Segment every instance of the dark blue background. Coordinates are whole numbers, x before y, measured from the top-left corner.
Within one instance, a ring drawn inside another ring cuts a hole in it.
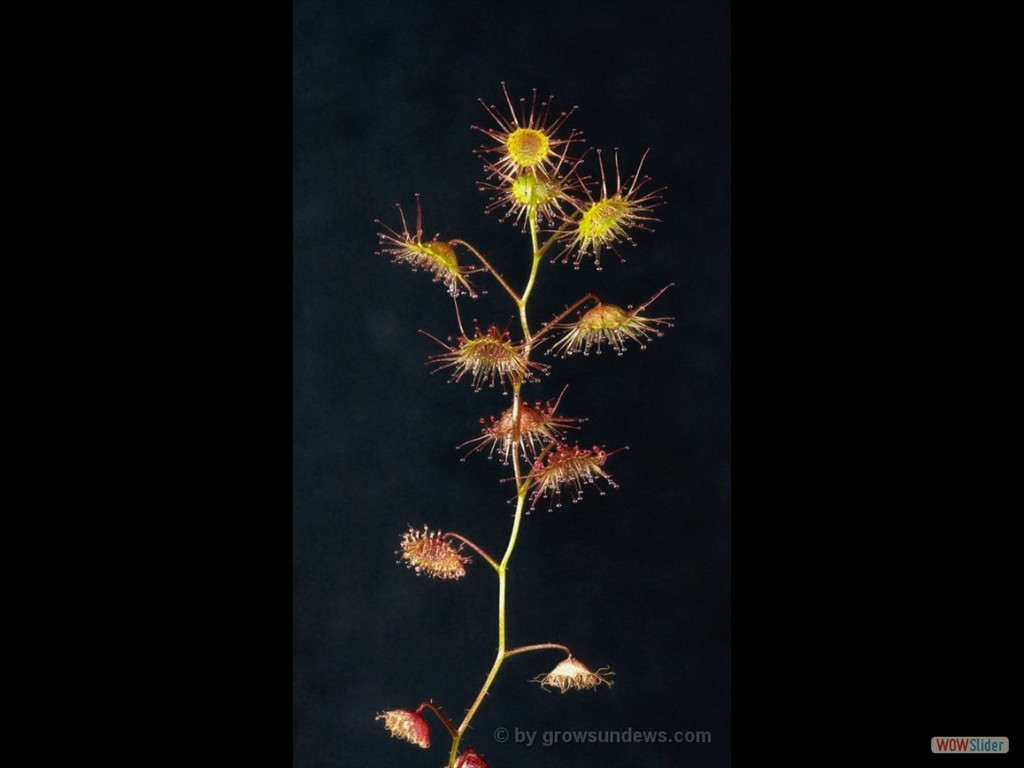
[[[499,103],[503,79],[514,95],[554,94],[556,109],[580,105],[571,122],[595,147],[620,148],[624,172],[651,148],[645,171],[667,189],[655,233],[640,233],[624,264],[608,254],[601,272],[544,263],[530,310],[534,325],[588,290],[621,306],[642,301],[668,282],[676,283],[651,310],[675,318],[675,327],[644,351],[556,362],[550,377],[526,391],[529,399],[552,398],[569,382],[562,413],[587,417],[580,440],[632,449],[608,461],[620,489],[550,513],[541,509],[526,519],[509,575],[509,643],[564,642],[591,666],[612,665],[616,686],[590,694],[548,694],[526,680],[558,662],[557,654],[531,654],[508,661],[465,740],[495,767],[722,765],[730,763],[730,77],[729,2],[692,2],[626,3],[300,2],[294,5],[294,760],[296,768],[444,764],[447,738],[433,721],[434,746],[428,753],[389,737],[373,714],[434,698],[457,722],[478,691],[495,653],[496,579],[479,561],[460,583],[427,582],[394,562],[398,540],[407,523],[458,530],[500,556],[512,520],[506,469],[481,457],[460,464],[454,446],[477,433],[479,417],[500,413],[507,399],[429,374],[424,359],[439,348],[416,332],[420,327],[443,338],[455,332],[450,299],[427,278],[376,254],[375,217],[397,226],[395,202],[412,211],[414,192],[422,193],[426,230],[474,242],[520,287],[528,266],[528,238],[483,212],[480,162],[470,151],[484,141],[469,125],[489,123],[476,98]],[[712,744],[526,746],[494,741],[494,728],[711,731]],[[488,295],[463,307],[467,317],[504,324],[513,316],[505,294],[491,286]]]

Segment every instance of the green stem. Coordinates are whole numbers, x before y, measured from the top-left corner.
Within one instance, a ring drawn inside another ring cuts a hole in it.
[[[578,221],[578,217],[582,214],[577,214],[572,217],[564,221],[562,225],[553,233],[539,250],[535,249],[535,258],[540,259],[552,247],[559,237]],[[536,243],[536,236],[533,241]]]
[[[516,507],[512,529],[505,553],[497,568],[499,585],[498,606],[498,647],[496,657],[480,691],[464,718],[453,738],[448,764],[448,768],[454,768],[461,739],[489,691],[504,661],[508,656],[506,649],[506,616],[507,568],[516,545],[524,512],[529,483],[524,479],[519,450],[513,449],[512,456],[517,492]],[[516,299],[524,338],[523,356],[528,362],[533,342],[527,318],[527,303],[535,283],[541,257],[558,233],[541,248],[538,244],[538,231],[536,209],[531,208],[528,215],[533,255],[530,275],[522,296]],[[522,380],[513,383],[513,445],[517,445],[520,431],[522,396]],[[514,291],[507,289],[514,298]]]
[[[542,253],[538,245],[538,233],[536,209],[531,207],[528,215],[533,251],[533,256],[530,274],[521,298],[518,303],[520,319],[525,343],[524,354],[528,361],[530,351],[532,347],[532,339],[527,320],[526,310],[528,301],[535,284]]]
[[[559,650],[565,652],[568,657],[572,657],[571,649],[564,645],[553,643],[544,643],[520,647],[506,651],[505,658],[524,653],[542,650]]]
[[[457,533],[452,532],[444,533],[444,538],[454,538],[462,542],[467,545],[482,557],[497,571],[499,567],[498,563],[484,550],[469,539]]]
[[[512,288],[481,253],[469,243],[460,239],[451,240],[449,244],[460,244],[464,246],[473,253],[484,266],[506,291],[516,303],[520,303],[520,298]]]
[[[522,518],[525,507],[526,488],[517,497],[517,505],[513,527],[507,549],[498,569],[499,587],[498,618],[498,650],[495,660],[483,686],[459,727],[458,732],[460,736],[464,734],[470,722],[483,701],[506,657],[506,598],[507,566],[515,547]]]

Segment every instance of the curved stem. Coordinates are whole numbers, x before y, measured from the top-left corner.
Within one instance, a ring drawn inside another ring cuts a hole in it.
[[[524,335],[525,353],[527,357],[532,344],[532,340],[527,321],[526,312],[526,305],[534,287],[542,253],[538,248],[538,233],[536,209],[532,207],[529,212],[529,222],[533,252],[533,258],[530,275],[522,296],[518,303],[520,314],[520,319]]]
[[[564,645],[553,643],[544,643],[525,646],[506,651],[505,658],[508,658],[514,655],[541,650],[560,650],[566,653],[567,656],[572,657],[571,649]]]
[[[454,762],[458,754],[458,746],[471,721],[482,704],[505,659],[509,655],[506,651],[506,626],[505,617],[507,565],[514,550],[525,505],[526,489],[524,486],[518,495],[514,524],[507,549],[498,568],[499,586],[498,627],[498,650],[493,664],[477,696],[453,737],[453,742],[449,760],[449,768],[454,768]],[[517,481],[520,474],[518,463],[518,454],[516,453],[513,460],[516,465]],[[517,387],[516,396],[518,402],[520,395]]]
[[[506,638],[505,606],[506,602],[506,577],[508,564],[516,544],[525,507],[526,493],[526,484],[522,482],[522,488],[517,495],[516,510],[512,529],[506,551],[499,567],[499,651],[503,654],[505,650]],[[520,482],[521,471],[516,467],[517,482]]]
[[[424,708],[431,710],[442,722],[453,738],[457,737],[457,732],[454,726],[451,722],[438,707],[431,702],[427,701],[420,704],[416,711],[418,715]]]
[[[449,244],[460,244],[464,246],[473,253],[484,266],[506,291],[517,304],[520,302],[520,298],[512,288],[480,252],[470,244],[460,239],[451,240]]]
[[[498,647],[495,659],[483,685],[453,737],[449,759],[448,768],[454,768],[461,739],[489,691],[507,655],[506,648],[506,617],[507,567],[515,548],[524,512],[529,484],[524,475],[518,450],[512,450],[512,459],[517,490],[515,515],[506,551],[497,567],[499,585],[498,606]],[[528,361],[532,347],[533,339],[530,332],[526,311],[528,299],[534,287],[541,257],[544,249],[538,247],[538,231],[536,209],[528,211],[533,254],[530,276],[521,298],[506,286],[506,290],[516,300],[524,339],[523,357]],[[512,438],[514,442],[519,440],[522,412],[522,380],[513,382],[513,402],[512,411],[513,427]],[[543,246],[548,248],[558,233]],[[491,269],[492,273],[505,285],[504,281]]]
[[[540,250],[538,244],[538,234],[537,213],[536,208],[530,208],[528,214],[528,218],[530,229],[532,246],[534,259],[537,259],[540,254]],[[529,293],[529,287],[524,292],[524,302]],[[535,272],[531,277],[535,277]]]
[[[444,538],[454,538],[466,544],[483,558],[497,571],[499,567],[498,563],[485,551],[469,539],[457,533],[451,532],[444,533]]]

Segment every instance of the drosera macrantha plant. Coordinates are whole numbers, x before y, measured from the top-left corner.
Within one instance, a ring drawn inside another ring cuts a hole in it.
[[[446,371],[453,382],[468,380],[474,391],[499,388],[510,401],[498,414],[479,419],[483,429],[458,447],[469,448],[462,460],[483,452],[512,467],[515,511],[504,554],[495,557],[461,533],[411,527],[400,537],[399,559],[418,575],[451,582],[467,576],[475,557],[495,571],[497,582],[497,652],[481,688],[457,725],[432,701],[421,702],[415,709],[391,709],[376,715],[392,735],[428,750],[431,744],[426,712],[434,714],[451,738],[447,768],[488,768],[481,754],[461,743],[505,662],[514,656],[550,650],[562,655],[556,666],[531,679],[543,688],[567,692],[612,687],[614,673],[606,666],[590,669],[565,644],[546,642],[509,647],[506,610],[509,566],[525,515],[544,499],[552,511],[566,498],[578,503],[589,486],[600,492],[618,487],[607,469],[607,461],[621,450],[566,442],[567,430],[580,430],[585,419],[560,414],[565,387],[554,402],[528,404],[522,391],[552,367],[531,359],[543,344],[553,358],[611,348],[620,356],[632,345],[642,348],[672,325],[672,317],[651,317],[646,311],[672,284],[663,287],[634,309],[604,302],[588,292],[535,329],[527,312],[545,256],[551,253],[550,263],[572,263],[577,270],[590,259],[600,271],[602,251],[618,252],[639,231],[649,231],[665,188],[648,189],[649,178],[640,174],[649,151],[644,152],[633,175],[622,178],[617,150],[614,159],[614,185],[609,184],[601,151],[595,153],[600,178],[585,177],[582,169],[589,156],[581,132],[566,128],[577,108],[553,114],[550,99],[537,103],[537,93],[514,104],[503,82],[504,105],[500,107],[479,100],[494,124],[476,128],[489,142],[475,151],[484,163],[485,178],[477,185],[492,196],[485,211],[503,210],[502,218],[529,235],[529,259],[503,259],[502,266],[530,266],[523,287],[517,290],[488,257],[461,238],[424,238],[422,205],[417,193],[415,229],[410,230],[404,211],[398,206],[401,231],[379,221],[380,253],[425,272],[444,285],[453,302],[458,335],[447,342],[425,331],[442,349],[427,358],[434,371]],[[512,301],[520,327],[514,331],[494,324],[466,333],[459,310],[460,298],[477,299],[477,281],[486,274]]]

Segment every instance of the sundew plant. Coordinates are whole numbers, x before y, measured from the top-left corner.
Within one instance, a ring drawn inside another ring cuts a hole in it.
[[[484,758],[462,740],[505,662],[515,655],[547,652],[561,654],[556,666],[532,679],[543,688],[567,692],[612,687],[614,673],[606,666],[592,668],[576,657],[569,646],[552,641],[510,646],[507,635],[508,569],[525,515],[539,506],[554,510],[567,498],[576,504],[590,488],[602,494],[617,486],[608,469],[610,459],[626,447],[611,449],[569,438],[582,428],[583,418],[562,414],[565,387],[554,401],[528,403],[523,392],[551,370],[556,359],[610,349],[621,355],[632,345],[641,348],[671,325],[672,318],[650,316],[648,309],[671,284],[634,306],[605,303],[591,292],[567,299],[564,311],[538,324],[529,316],[529,304],[544,263],[600,268],[609,251],[623,261],[620,250],[639,231],[649,231],[665,188],[649,188],[650,177],[640,175],[648,152],[643,152],[632,174],[622,177],[617,150],[609,164],[600,149],[589,151],[580,132],[569,126],[577,108],[554,114],[551,99],[537,103],[537,93],[514,102],[503,82],[504,103],[500,107],[480,101],[491,123],[476,128],[487,140],[476,152],[483,162],[483,178],[477,185],[490,196],[485,211],[497,211],[530,241],[523,255],[491,259],[463,239],[424,238],[423,216],[419,195],[415,200],[415,219],[410,222],[400,205],[392,225],[379,221],[380,253],[429,274],[446,289],[453,303],[453,326],[459,333],[445,341],[426,333],[439,347],[427,360],[434,371],[446,371],[454,382],[467,382],[473,390],[500,388],[507,405],[498,413],[480,418],[484,428],[461,444],[463,459],[485,454],[511,467],[515,510],[504,554],[493,556],[462,533],[410,527],[400,538],[400,559],[418,575],[448,581],[464,578],[475,554],[495,574],[497,582],[497,649],[485,682],[457,725],[434,700],[377,714],[389,733],[427,750],[432,744],[426,713],[433,713],[451,739],[447,768],[487,768]],[[464,328],[458,302],[477,299],[481,280],[493,280],[513,304],[519,327],[475,326],[471,335]],[[503,485],[495,503],[509,499]],[[510,274],[526,275],[520,288]],[[542,351],[549,364],[534,360]]]

